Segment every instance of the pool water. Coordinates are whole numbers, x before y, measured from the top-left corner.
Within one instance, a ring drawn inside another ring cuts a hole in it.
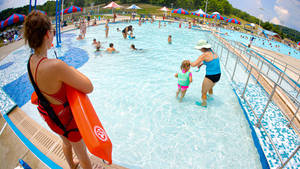
[[[287,55],[289,55],[289,51],[291,56],[297,59],[300,59],[300,52],[297,50],[282,43],[276,41],[270,40],[269,40],[248,34],[242,33],[237,31],[229,30],[221,28],[221,32],[224,33],[228,33],[228,35],[222,35],[225,39],[237,41],[246,44],[247,46],[250,42],[251,37],[255,37],[254,41],[253,41],[252,45],[270,50]],[[275,47],[275,45],[279,46],[281,47]],[[240,37],[243,36],[244,38]]]
[[[120,32],[116,32],[116,28],[122,29],[129,24],[119,23],[110,25],[109,38],[105,39],[104,25],[88,28],[85,40],[79,41],[75,40],[80,30],[71,31],[62,34],[63,47],[57,51],[60,58],[66,58],[70,53],[69,62],[73,65],[77,65],[78,69],[90,78],[94,86],[94,92],[88,95],[100,119],[113,144],[113,162],[129,168],[227,168],[261,168],[258,154],[253,142],[250,129],[235,95],[231,87],[229,78],[224,71],[220,80],[214,88],[214,95],[208,99],[208,108],[203,108],[195,105],[195,101],[199,101],[201,93],[201,86],[205,73],[204,66],[199,73],[192,68],[193,80],[182,103],[179,103],[175,96],[177,89],[177,80],[173,75],[179,71],[181,62],[186,59],[194,60],[202,53],[193,48],[199,39],[205,39],[207,35],[203,32],[178,27],[178,23],[167,24],[159,29],[157,23],[152,24],[148,23],[138,27],[137,23],[132,23],[136,40],[124,40]],[[22,47],[0,62],[0,65],[17,60],[14,64],[1,71],[1,87],[10,90],[17,90],[9,86],[16,81],[20,81],[19,86],[14,84],[20,91],[31,84],[17,79],[26,74],[26,63],[29,53],[29,49]],[[119,53],[109,54],[104,52],[96,53],[94,47],[91,45],[93,38],[100,40],[106,49],[109,43],[114,43]],[[32,118],[46,126],[33,105],[27,99],[22,107]],[[142,48],[142,51],[133,51],[129,48],[131,44],[135,44],[136,48]],[[168,35],[172,35],[173,44],[167,44]],[[54,57],[53,51],[49,51],[49,57]],[[30,96],[31,91],[21,91]],[[11,79],[3,81],[3,77]]]

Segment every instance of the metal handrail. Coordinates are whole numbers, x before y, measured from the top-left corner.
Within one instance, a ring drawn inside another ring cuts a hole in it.
[[[276,87],[282,89],[280,90],[284,91],[287,95],[292,96],[282,88],[278,83],[281,78],[280,75],[277,81],[278,82],[276,82],[267,75],[250,63],[248,63],[246,68],[245,64],[245,69],[247,69],[249,64],[250,68],[249,73],[247,80],[247,81],[241,96],[246,102],[255,116],[255,118],[259,120],[256,126],[261,126],[266,134],[274,149],[281,163],[280,169],[281,168],[283,168],[289,161],[298,151],[299,149],[299,145],[297,148],[290,156],[285,162],[283,162],[281,157],[276,146],[275,145],[272,139],[269,135],[266,129],[263,125],[261,125],[261,120],[263,117],[264,113],[263,113],[260,118],[258,118],[258,117],[252,107],[249,103],[247,99],[244,98],[244,93],[247,87],[250,76],[251,73],[253,69],[263,75],[269,80],[274,83],[274,87],[271,94],[269,94],[269,100],[264,109],[264,112],[267,108],[269,104],[272,99],[273,94],[275,93]],[[238,56],[234,53],[228,49],[227,57],[224,65],[224,62],[221,63],[225,66],[225,69],[228,61],[229,53],[230,52],[237,58],[235,63],[235,67],[232,74],[231,79],[233,82],[233,78],[235,73],[236,66],[238,62],[241,58],[246,64],[247,62],[248,61],[243,58]],[[223,43],[218,42],[218,41],[209,37],[208,36],[209,40],[214,41],[214,43],[211,43],[215,48],[216,44],[217,44],[221,46],[223,51],[224,46],[225,47]],[[288,124],[292,124],[295,128],[294,128],[298,133],[299,131],[299,130],[292,120],[291,122],[290,120],[284,113],[280,113],[283,114],[285,118],[287,118],[290,123]],[[296,98],[296,103],[298,103],[298,108],[296,113],[295,114],[298,112],[300,105],[297,99]],[[262,64],[267,63],[260,59]],[[242,52],[244,51],[240,50],[242,54]],[[295,116],[291,119],[293,120]],[[259,80],[255,78],[257,81]],[[269,66],[271,65],[266,64]]]
[[[287,69],[288,70],[289,70],[296,74],[298,77],[298,82],[300,78],[300,73],[294,71],[288,68],[288,66],[294,67],[291,65],[287,64],[283,67],[285,67],[285,71],[282,70],[272,63],[273,62],[275,61],[273,60],[269,60],[270,64],[271,62],[273,66],[280,71],[285,73]],[[243,50],[247,51],[245,46],[241,46],[240,43],[239,43],[235,41],[232,42],[234,43],[238,46],[240,47],[238,48],[243,48],[239,50],[241,50],[245,49]],[[300,86],[300,84],[298,84],[296,80],[292,79],[290,76],[286,75],[290,79],[294,82],[292,83],[295,83],[296,86]],[[259,56],[261,55],[255,51],[254,50],[256,56],[261,58],[263,56]],[[281,64],[280,64],[280,65],[284,66]],[[251,54],[253,54],[252,52]],[[275,58],[274,56],[273,58]]]

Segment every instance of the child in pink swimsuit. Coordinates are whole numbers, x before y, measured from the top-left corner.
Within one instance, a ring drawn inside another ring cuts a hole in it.
[[[192,82],[192,73],[189,71],[190,67],[190,61],[186,60],[184,60],[181,65],[181,70],[180,72],[175,74],[175,77],[178,78],[178,91],[176,93],[176,99],[181,91],[181,96],[179,101],[182,102],[182,100],[185,95],[190,83]]]

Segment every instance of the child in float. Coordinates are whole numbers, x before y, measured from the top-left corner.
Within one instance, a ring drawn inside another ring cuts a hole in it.
[[[135,35],[134,37],[132,30],[131,32],[128,36],[129,39],[135,39]]]
[[[179,101],[182,102],[182,100],[185,95],[190,83],[192,82],[192,73],[189,71],[190,67],[190,61],[188,60],[184,60],[181,65],[181,70],[180,72],[175,74],[175,77],[178,78],[178,91],[176,93],[176,99],[181,91],[181,96]]]
[[[171,44],[172,44],[172,36],[170,34],[168,37],[168,43]]]

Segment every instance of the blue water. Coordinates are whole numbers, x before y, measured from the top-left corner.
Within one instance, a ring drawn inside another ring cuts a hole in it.
[[[255,168],[261,168],[259,157],[251,136],[251,132],[235,95],[230,85],[229,77],[224,72],[214,89],[214,95],[208,99],[208,108],[202,108],[195,105],[195,101],[200,100],[202,81],[206,72],[203,67],[199,73],[192,68],[193,80],[182,103],[175,99],[175,93],[177,89],[177,80],[173,75],[179,71],[181,62],[186,59],[195,60],[202,53],[193,48],[199,39],[205,39],[207,34],[195,30],[179,29],[177,23],[169,24],[158,29],[158,25],[148,23],[140,27],[136,23],[132,23],[136,40],[124,40],[120,32],[115,31],[117,27],[124,28],[126,24],[110,24],[109,39],[104,37],[104,25],[88,28],[88,33],[85,40],[79,41],[75,40],[79,30],[63,33],[63,47],[57,51],[58,55],[72,60],[83,55],[88,55],[88,59],[84,65],[79,63],[78,69],[90,78],[94,86],[94,91],[89,96],[99,117],[113,144],[113,162],[131,168]],[[0,83],[2,87],[13,84],[26,73],[26,64],[29,54],[29,49],[23,47],[11,54],[0,63],[19,59],[16,63],[0,72]],[[120,53],[110,54],[104,52],[96,53],[94,48],[91,44],[93,38],[100,40],[105,48],[111,43],[115,43],[115,47]],[[25,98],[25,104],[21,108],[37,121],[46,126],[33,105]],[[21,83],[8,90],[19,90],[30,95],[31,91],[26,91]],[[142,48],[142,51],[133,51],[129,48],[131,44],[135,44],[136,48]],[[171,45],[167,43],[168,35],[172,35],[173,42]],[[49,51],[49,57],[54,58],[53,51]],[[73,48],[78,48],[77,52],[69,53]]]
[[[227,39],[236,41],[244,43],[247,45],[250,43],[250,39],[251,37],[255,37],[254,41],[253,41],[252,45],[263,48],[267,49],[280,53],[287,55],[289,55],[289,51],[291,56],[297,59],[300,59],[300,52],[297,50],[282,43],[276,41],[268,40],[264,38],[259,38],[261,37],[254,36],[236,31],[229,30],[225,29],[221,29],[221,32],[224,33],[228,33],[228,35],[222,35],[223,37]],[[275,45],[277,46],[281,46],[279,47],[275,47]],[[241,37],[242,35],[243,37],[243,38]]]

